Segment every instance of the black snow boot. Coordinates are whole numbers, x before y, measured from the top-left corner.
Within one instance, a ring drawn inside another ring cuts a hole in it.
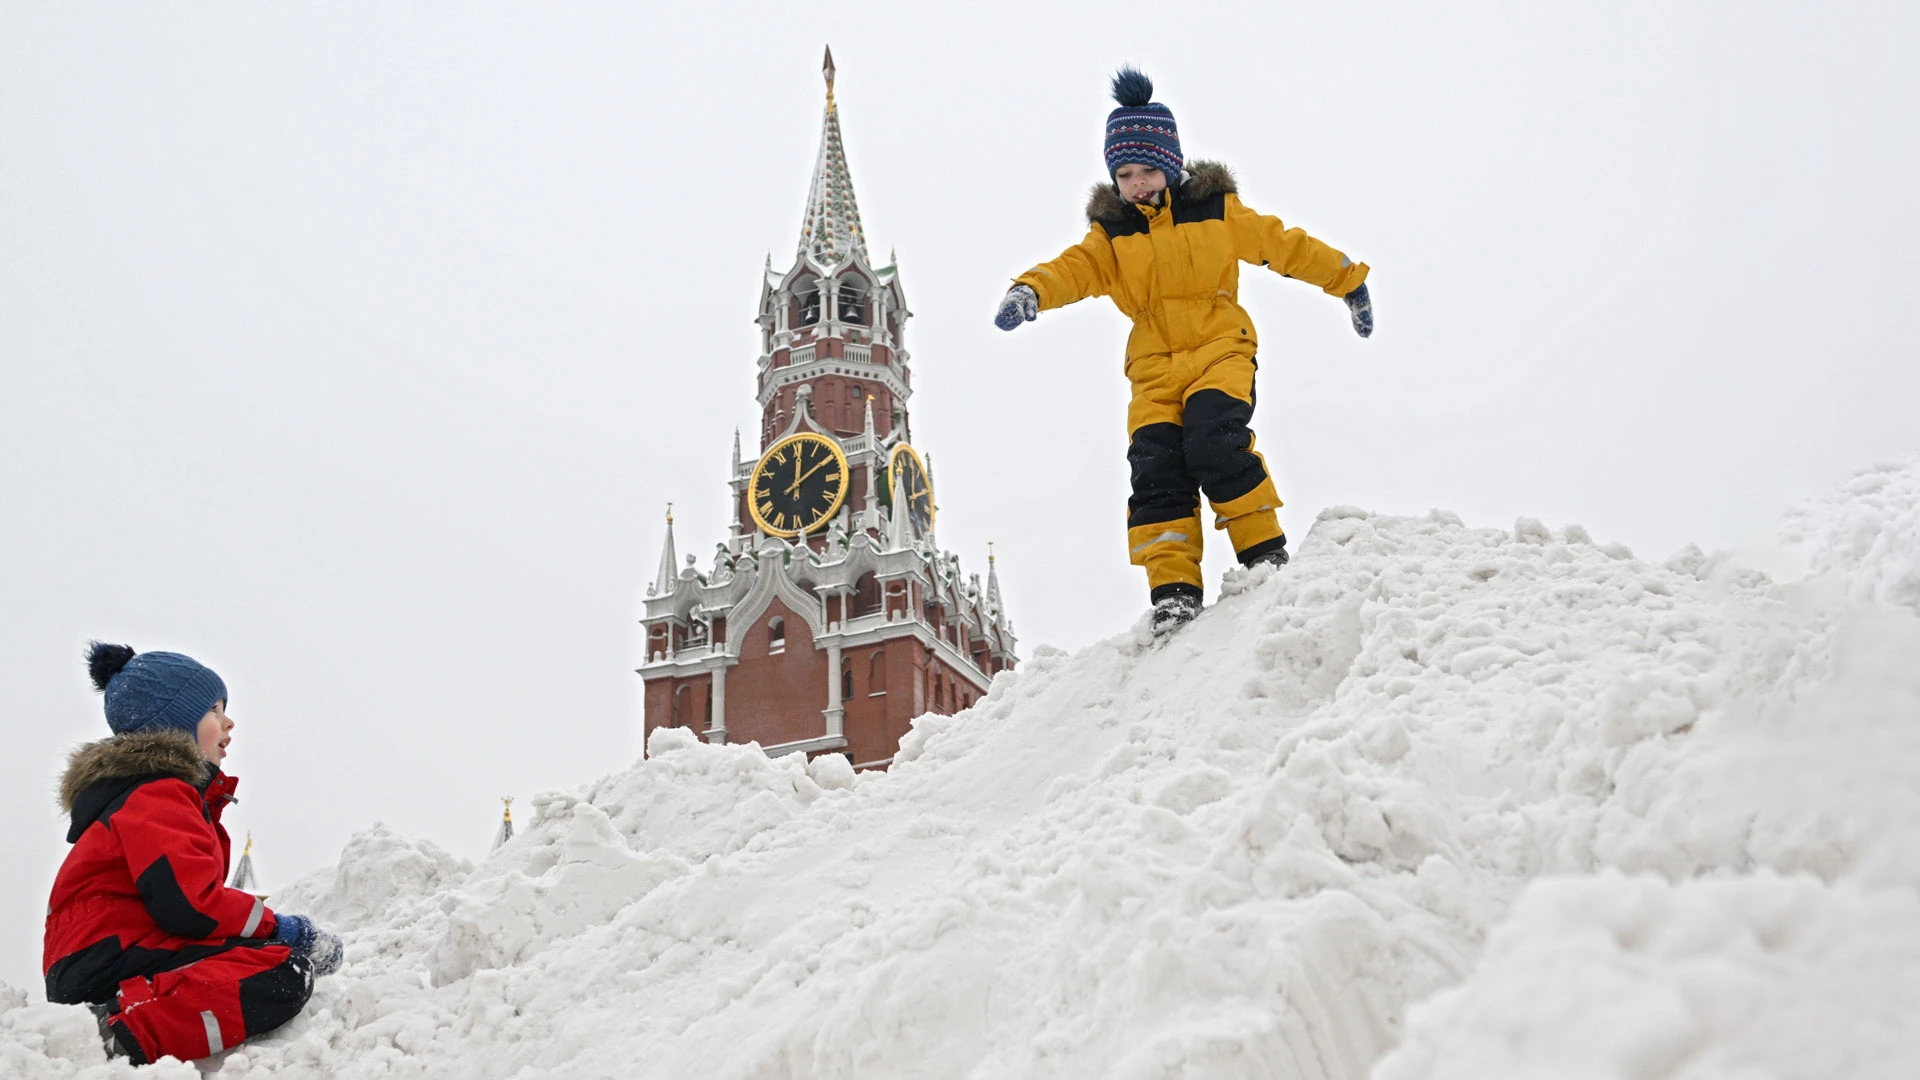
[[[1151,633],[1157,637],[1171,632],[1191,621],[1201,610],[1203,599],[1201,591],[1187,584],[1172,584],[1154,590],[1150,629]]]
[[[131,1034],[122,1028],[117,1030],[108,1023],[116,1008],[116,1002],[87,1004],[89,1010],[95,1017],[102,1043],[109,1061],[115,1058],[131,1059],[135,1064],[146,1064],[144,1056],[138,1052],[137,1043],[130,1048]]]
[[[1263,565],[1278,567],[1286,565],[1289,561],[1286,545],[1285,534],[1255,546],[1237,554],[1242,565],[1251,568]]]

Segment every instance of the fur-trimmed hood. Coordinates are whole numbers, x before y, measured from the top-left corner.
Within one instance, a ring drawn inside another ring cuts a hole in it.
[[[1195,160],[1186,164],[1187,179],[1174,194],[1182,200],[1203,200],[1222,193],[1237,193],[1237,181],[1231,169],[1222,162]],[[1121,218],[1133,210],[1132,205],[1122,198],[1112,181],[1094,185],[1090,192],[1086,213],[1089,224]]]
[[[59,786],[59,804],[64,812],[72,814],[82,794],[103,781],[130,781],[163,778],[178,778],[197,788],[203,788],[216,770],[201,753],[195,739],[182,731],[165,730],[127,733],[77,747],[71,753]]]

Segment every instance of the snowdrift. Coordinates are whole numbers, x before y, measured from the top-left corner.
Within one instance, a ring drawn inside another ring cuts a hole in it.
[[[347,965],[290,1027],[225,1055],[221,1077],[1080,1077],[1895,1076],[1920,1055],[1920,751],[1920,461],[1874,470],[1789,524],[1813,573],[1791,584],[1691,549],[1658,566],[1570,527],[1471,528],[1447,513],[1400,519],[1335,508],[1318,519],[1289,568],[1231,579],[1217,605],[1164,644],[1131,632],[1071,655],[1044,647],[965,714],[922,718],[885,776],[657,731],[647,759],[579,791],[537,797],[530,827],[479,865],[377,827],[354,838],[337,866],[275,896],[346,933]],[[99,1055],[88,1014],[0,988],[0,1073],[34,1078],[134,1075]],[[146,1077],[199,1075],[167,1063]]]

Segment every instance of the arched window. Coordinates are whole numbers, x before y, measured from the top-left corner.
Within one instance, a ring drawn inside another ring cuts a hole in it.
[[[796,282],[794,287],[795,303],[795,326],[805,326],[816,324],[820,320],[822,299],[819,279],[808,277]]]
[[[841,667],[841,698],[843,702],[850,699],[854,693],[854,676],[852,664],[850,659],[843,659]]]
[[[776,616],[768,622],[768,644],[769,652],[779,652],[784,650],[785,644],[785,636],[784,619]]]
[[[881,589],[873,572],[864,573],[856,582],[852,599],[852,617],[859,617],[877,612],[881,608],[882,598]]]
[[[883,646],[874,652],[869,665],[868,696],[885,695],[887,686],[887,667],[885,650]]]
[[[866,287],[864,281],[857,278],[849,278],[841,281],[837,295],[839,317],[841,321],[855,325],[866,325],[868,321],[866,310]]]
[[[672,701],[672,713],[670,726],[678,728],[690,726],[691,720],[692,696],[691,687],[682,685],[675,691]]]

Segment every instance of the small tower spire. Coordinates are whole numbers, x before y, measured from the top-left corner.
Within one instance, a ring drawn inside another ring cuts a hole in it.
[[[891,480],[892,513],[890,522],[888,550],[904,550],[911,547],[914,539],[911,524],[911,515],[904,471],[894,474]]]
[[[230,888],[257,894],[261,892],[251,859],[252,838],[249,830],[242,856],[237,865],[229,885]]]
[[[511,815],[511,803],[515,800],[510,796],[502,797],[503,805],[503,816],[491,848],[496,850],[507,841],[511,839],[514,833]]]
[[[994,544],[989,541],[989,571],[986,592],[986,599],[990,614],[997,617],[1002,609],[1002,597],[1000,584],[997,575],[996,557],[993,550]]]
[[[678,572],[677,559],[673,528],[672,504],[668,502],[666,517],[666,536],[656,580],[652,589],[653,595],[666,595],[674,590]]]

